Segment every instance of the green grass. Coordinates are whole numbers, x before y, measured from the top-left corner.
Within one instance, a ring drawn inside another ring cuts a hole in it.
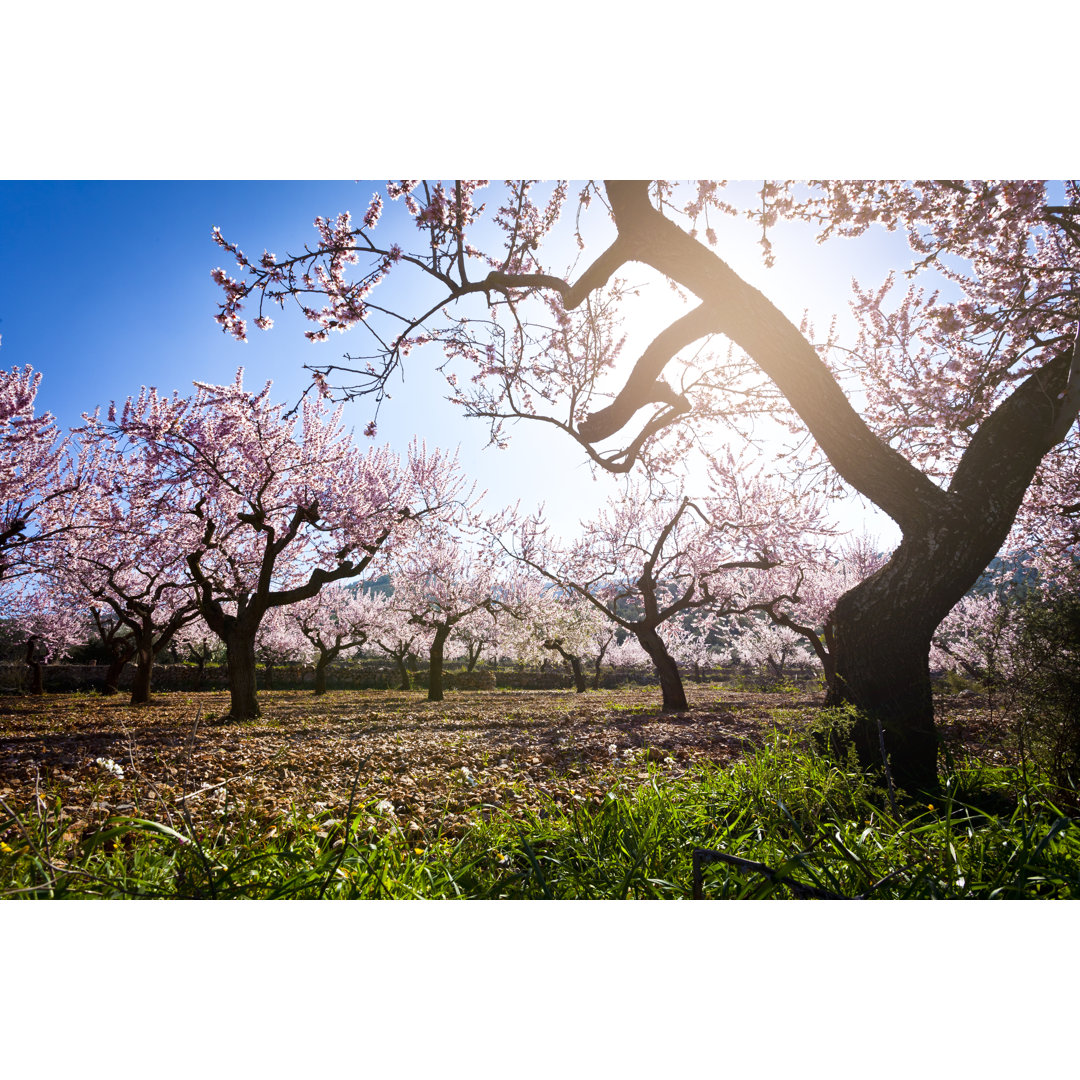
[[[807,889],[831,896],[881,898],[1068,898],[1080,895],[1080,822],[1057,807],[1048,787],[1009,768],[954,763],[934,803],[898,800],[894,815],[887,795],[858,772],[811,753],[788,737],[778,736],[750,759],[725,769],[698,766],[677,781],[649,780],[616,786],[602,798],[563,809],[552,801],[537,814],[516,817],[496,808],[477,806],[475,823],[461,836],[404,831],[375,805],[355,807],[346,821],[296,809],[273,824],[235,812],[213,834],[166,827],[148,814],[114,819],[91,836],[72,838],[57,821],[59,806],[44,800],[27,813],[0,806],[0,894],[11,897],[340,898],[548,898],[563,899],[690,898],[694,889],[696,849],[702,898],[786,898]]]

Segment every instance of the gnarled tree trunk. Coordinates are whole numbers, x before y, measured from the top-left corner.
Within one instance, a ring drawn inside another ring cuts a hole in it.
[[[570,667],[572,674],[576,693],[583,693],[587,691],[587,686],[580,658],[564,649],[559,641],[554,639],[544,640],[543,647],[559,653]]]
[[[658,676],[662,693],[662,712],[678,712],[687,711],[689,707],[677,665],[656,630],[639,624],[633,628],[636,637],[652,661]]]
[[[403,691],[412,691],[412,680],[405,656],[395,656],[400,680],[400,689]]]

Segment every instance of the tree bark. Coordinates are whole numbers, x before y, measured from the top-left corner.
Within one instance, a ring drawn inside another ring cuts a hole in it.
[[[449,636],[450,626],[439,625],[436,629],[430,650],[428,701],[442,701],[444,697],[443,686],[443,656],[445,643]]]
[[[115,652],[110,660],[102,682],[103,686],[102,693],[107,696],[117,694],[119,690],[119,682],[121,675],[131,656],[131,652],[119,653]]]
[[[136,655],[137,662],[130,702],[131,705],[149,704],[151,699],[151,680],[155,653],[153,648],[152,641],[140,641],[137,648]]]
[[[255,632],[233,623],[228,627],[226,639],[226,663],[230,693],[230,709],[225,719],[233,721],[244,721],[258,718],[262,715],[257,696],[257,688],[255,648]]]
[[[42,662],[36,655],[36,648],[38,640],[36,636],[32,636],[28,641],[25,662],[31,672],[31,686],[29,692],[30,696],[44,696],[43,683]]]
[[[687,711],[689,707],[677,664],[668,652],[664,643],[655,629],[639,625],[634,627],[635,635],[653,663],[659,679],[662,693],[662,712],[678,712]]]
[[[327,690],[326,684],[327,680],[327,669],[330,663],[336,654],[329,651],[320,652],[319,658],[315,666],[314,683],[314,695],[319,696],[324,695]]]

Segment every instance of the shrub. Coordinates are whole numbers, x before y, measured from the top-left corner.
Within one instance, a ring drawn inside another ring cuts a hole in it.
[[[1071,588],[1040,599],[1029,600],[1022,609],[1019,648],[1021,662],[1015,688],[1021,721],[1022,748],[1033,756],[1060,788],[1075,793],[1075,781],[1080,775],[1080,598]]]

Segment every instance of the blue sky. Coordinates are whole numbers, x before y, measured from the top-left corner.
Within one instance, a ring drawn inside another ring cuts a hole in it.
[[[0,184],[0,366],[30,366],[44,374],[38,405],[53,412],[65,427],[78,423],[82,412],[137,394],[141,385],[190,393],[192,380],[227,383],[242,364],[246,385],[255,389],[272,379],[275,398],[293,401],[308,383],[303,363],[339,360],[345,351],[363,349],[360,331],[312,345],[301,334],[311,326],[296,315],[273,313],[278,324],[268,333],[249,326],[249,342],[238,342],[212,321],[222,294],[209,275],[216,265],[234,272],[234,260],[210,240],[214,224],[247,253],[297,251],[315,239],[312,220],[348,209],[363,213],[376,182],[6,182]],[[589,492],[578,513],[588,513],[597,500],[591,476],[571,441],[552,439],[548,433],[519,429],[508,451],[484,450],[488,431],[480,421],[468,422],[444,399],[445,383],[432,369],[433,350],[418,354],[379,417],[379,439],[403,451],[414,435],[449,450],[460,445],[463,466],[490,492],[487,502],[493,509],[526,494],[530,509],[542,498],[565,494],[567,478]],[[371,415],[371,406],[362,402],[346,407],[345,420],[360,433]]]
[[[314,240],[313,219],[349,209],[359,217],[378,182],[179,182],[0,182],[0,366],[30,365],[44,375],[38,402],[66,426],[78,423],[81,413],[137,393],[141,385],[190,393],[192,379],[225,384],[243,364],[246,386],[256,388],[273,379],[276,398],[292,401],[308,383],[303,363],[337,361],[345,351],[364,351],[363,330],[311,345],[301,334],[311,326],[295,314],[274,312],[275,329],[263,333],[249,324],[249,343],[239,343],[212,321],[222,292],[209,278],[213,266],[234,270],[233,260],[210,240],[214,224],[252,258],[264,249],[295,253]],[[414,353],[404,379],[379,415],[379,439],[403,451],[414,435],[447,449],[459,447],[463,466],[487,492],[491,510],[519,499],[527,511],[544,502],[556,528],[569,532],[607,496],[619,493],[619,482],[608,475],[593,476],[574,442],[540,425],[517,424],[507,451],[486,448],[488,428],[480,421],[467,421],[444,399],[445,383],[432,368],[441,356],[432,348]],[[846,305],[846,287],[852,272],[852,248],[781,247],[777,271],[763,271],[750,235],[736,239],[724,256],[798,320],[804,305],[819,311],[821,324]],[[859,267],[873,278],[902,252],[886,237],[859,257]],[[658,294],[642,307],[650,316],[630,326],[632,359],[635,327],[641,344],[662,327],[665,299]],[[372,414],[369,402],[347,405],[346,421],[360,432]],[[845,527],[862,528],[862,512],[851,508],[841,518]],[[867,527],[885,539],[890,535],[891,522],[877,517]],[[380,232],[401,208],[388,202]]]

